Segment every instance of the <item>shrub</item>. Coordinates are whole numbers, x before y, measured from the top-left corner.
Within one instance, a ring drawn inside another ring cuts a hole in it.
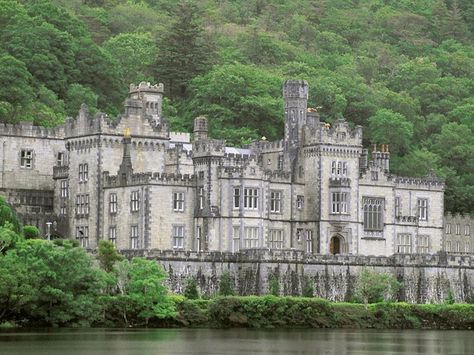
[[[27,239],[38,239],[40,236],[40,232],[38,228],[34,226],[30,225],[26,225],[24,226],[23,227],[23,234],[26,240]]]
[[[401,285],[395,278],[394,276],[384,273],[379,273],[367,269],[363,269],[358,277],[355,288],[355,296],[357,301],[364,303],[366,310],[368,303],[380,302],[384,300],[388,301],[393,300]]]
[[[305,297],[313,297],[314,295],[314,283],[312,279],[309,276],[305,275],[303,281],[303,285],[302,296]]]
[[[220,278],[219,287],[219,295],[222,296],[231,296],[235,294],[234,288],[233,281],[229,273],[230,272],[224,272]]]
[[[186,282],[184,292],[184,296],[188,299],[199,299],[199,294],[197,286],[197,282],[195,278],[191,277],[186,280]]]
[[[278,277],[275,275],[271,275],[269,278],[269,293],[274,296],[279,296],[280,294],[280,283]]]

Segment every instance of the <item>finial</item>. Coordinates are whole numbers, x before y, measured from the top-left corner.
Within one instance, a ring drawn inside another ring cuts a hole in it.
[[[261,139],[261,141],[265,141],[268,139],[264,136],[262,136]]]
[[[373,144],[373,152],[376,152],[377,150],[377,144]]]
[[[389,153],[389,146],[387,143],[386,148],[386,152]]]
[[[128,127],[124,129],[124,137],[126,138],[130,138],[131,136],[131,132],[130,127],[129,129]]]

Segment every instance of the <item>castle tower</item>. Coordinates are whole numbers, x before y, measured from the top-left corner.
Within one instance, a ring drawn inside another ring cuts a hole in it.
[[[284,82],[283,90],[283,94],[285,105],[285,133],[284,140],[291,146],[296,146],[301,140],[303,127],[306,123],[307,106],[308,96],[308,83],[304,80],[288,80]]]
[[[129,99],[133,100],[137,100],[142,102],[143,111],[146,115],[150,115],[154,118],[160,118],[162,115],[162,103],[164,88],[163,84],[151,85],[148,81],[148,83],[142,81],[139,85],[131,84],[129,88]],[[126,105],[127,108],[127,102]]]

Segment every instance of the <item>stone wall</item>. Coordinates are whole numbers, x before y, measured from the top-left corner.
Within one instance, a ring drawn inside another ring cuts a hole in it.
[[[202,294],[211,296],[217,293],[220,276],[228,270],[234,280],[237,292],[241,295],[260,295],[268,293],[268,282],[270,275],[275,275],[279,278],[282,295],[300,295],[304,278],[309,278],[314,281],[314,296],[321,297],[334,301],[349,301],[353,298],[354,287],[358,273],[364,268],[392,274],[404,285],[399,295],[399,300],[411,303],[440,303],[446,300],[450,291],[457,302],[469,302],[474,296],[474,258],[470,256],[450,255],[443,253],[428,255],[397,254],[389,257],[345,255],[313,255],[291,250],[272,251],[264,249],[256,249],[235,253],[212,252],[208,253],[149,250],[151,251],[124,250],[120,251],[128,256],[142,256],[156,260],[165,268],[169,275],[168,284],[173,292],[182,294],[186,278],[195,277],[198,281]]]

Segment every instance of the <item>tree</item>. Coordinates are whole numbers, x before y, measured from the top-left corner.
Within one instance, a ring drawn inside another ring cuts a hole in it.
[[[66,111],[69,116],[74,117],[77,115],[80,108],[82,104],[86,104],[88,107],[90,112],[94,113],[97,109],[97,105],[98,95],[91,89],[80,84],[72,84],[69,88],[66,94],[67,105],[66,106]]]
[[[392,153],[399,154],[403,154],[407,152],[413,133],[413,124],[407,121],[405,117],[402,115],[386,109],[382,109],[377,111],[375,115],[369,118],[368,125],[370,138],[372,143],[376,143],[389,144]]]
[[[365,309],[368,309],[368,303],[380,302],[384,300],[387,301],[395,299],[397,293],[401,286],[401,284],[391,275],[384,273],[379,273],[368,269],[364,269],[359,273],[355,288],[355,295],[358,300],[364,303]]]
[[[33,91],[31,86],[32,82],[32,76],[29,72],[24,62],[21,61],[10,55],[0,56],[0,78],[2,78],[2,84],[0,87],[0,120],[4,122],[15,122],[17,117],[21,110],[27,107],[33,99]]]
[[[157,49],[155,44],[151,37],[150,33],[122,33],[109,39],[103,46],[111,55],[117,63],[117,70],[121,81],[121,85],[126,87],[131,83],[138,83],[142,81],[153,81],[151,70],[151,66],[154,60],[157,56]]]
[[[189,299],[199,299],[199,294],[197,286],[197,282],[195,278],[193,277],[189,277],[186,281],[184,292],[184,296]]]
[[[26,240],[27,239],[36,239],[40,238],[40,232],[37,227],[29,225],[25,225],[24,227],[23,225],[23,234]]]
[[[275,275],[271,275],[269,278],[269,293],[274,296],[279,296],[280,294],[280,283],[278,277]]]
[[[203,29],[199,21],[199,9],[193,1],[181,1],[177,6],[175,16],[175,20],[163,38],[157,42],[157,46],[160,50],[155,65],[156,71],[154,76],[165,83],[165,89],[169,92],[171,96],[186,97],[189,81],[198,75],[204,73],[210,66],[212,52],[210,43],[204,36]]]
[[[6,203],[4,199],[0,195],[0,227],[2,226],[7,227],[12,230],[17,234],[21,234],[22,228],[21,229],[21,224],[16,214],[10,205]],[[9,223],[8,227],[7,223]]]
[[[116,271],[118,275],[118,287],[121,294],[116,298],[127,325],[131,316],[136,315],[147,326],[151,318],[163,318],[172,317],[176,314],[174,304],[168,296],[167,288],[163,284],[167,276],[163,268],[154,261],[135,257],[132,261],[124,260],[117,264]]]
[[[235,294],[233,282],[229,272],[225,272],[221,275],[219,285],[219,295],[222,296],[231,296]]]
[[[99,264],[104,271],[110,274],[113,270],[115,263],[122,260],[123,258],[117,251],[114,244],[108,241],[102,240],[99,243],[97,258],[99,260]]]

